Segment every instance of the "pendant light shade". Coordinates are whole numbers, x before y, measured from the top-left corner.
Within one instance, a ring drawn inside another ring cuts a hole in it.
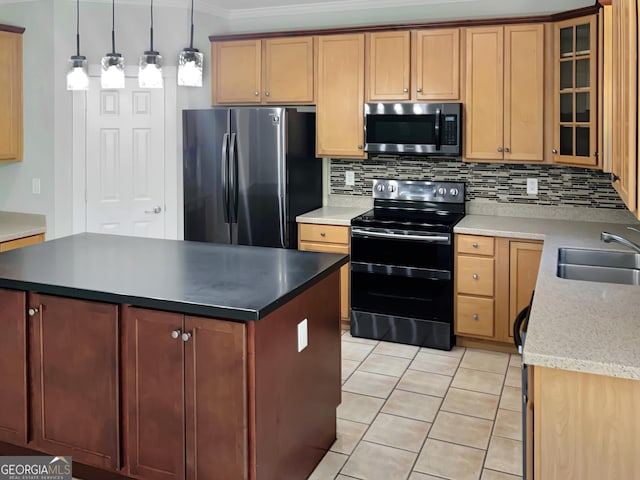
[[[87,69],[87,62],[86,57],[80,54],[79,16],[79,0],[77,0],[77,20],[76,43],[77,48],[76,55],[71,56],[69,62],[69,68],[66,79],[67,79],[67,90],[87,90],[89,86],[89,79]]]
[[[115,48],[115,0],[112,0],[112,49],[111,53],[107,53],[102,59],[101,66],[101,86],[105,89],[110,89],[125,88],[125,82],[124,59],[120,53],[116,53]]]
[[[150,39],[150,49],[141,55],[139,61],[139,70],[138,79],[140,88],[163,88],[162,65],[162,57],[153,47],[153,0],[151,0],[151,16]]]
[[[198,87],[202,87],[203,73],[203,54],[193,47],[194,27],[193,20],[194,0],[191,0],[191,17],[190,40],[190,47],[183,49],[179,56],[178,65],[178,85],[183,86]]]

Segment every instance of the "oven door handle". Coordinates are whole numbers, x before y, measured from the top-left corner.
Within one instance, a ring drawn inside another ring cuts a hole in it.
[[[352,235],[359,236],[367,236],[374,237],[387,238],[399,240],[415,240],[427,242],[449,242],[449,236],[435,235],[419,235],[405,234],[407,235],[390,233],[369,231],[358,229],[352,229]]]

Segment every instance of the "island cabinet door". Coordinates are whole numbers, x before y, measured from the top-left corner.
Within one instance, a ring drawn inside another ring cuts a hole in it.
[[[179,314],[129,307],[125,307],[123,311],[124,333],[123,344],[125,375],[124,407],[126,411],[126,461],[130,475],[150,480],[182,480],[185,476],[184,395],[184,365],[183,316]]]
[[[189,339],[185,342],[187,473],[187,480],[247,480],[248,464],[247,397],[246,390],[246,347],[244,323],[237,323],[206,318],[185,317],[185,330]]]
[[[0,440],[11,444],[24,445],[27,440],[27,367],[26,314],[25,308],[26,302],[26,292],[0,289],[0,342]]]
[[[119,428],[120,424],[119,353],[119,321],[117,305],[35,294],[30,294],[28,301],[32,403],[31,408],[33,433],[31,447],[53,455],[71,455],[76,462],[116,471],[120,465]]]

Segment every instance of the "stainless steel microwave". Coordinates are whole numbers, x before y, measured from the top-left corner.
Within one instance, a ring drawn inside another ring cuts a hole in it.
[[[371,153],[423,155],[433,156],[437,155],[462,156],[462,103],[366,103],[365,108],[365,151]]]

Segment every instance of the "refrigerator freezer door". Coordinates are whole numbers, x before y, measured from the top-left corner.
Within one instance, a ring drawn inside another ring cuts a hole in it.
[[[232,211],[231,216],[236,222],[233,226],[233,244],[275,247],[288,247],[287,242],[285,200],[287,194],[286,189],[285,139],[284,118],[285,112],[284,108],[240,108],[231,110],[230,119],[231,135],[235,134],[235,142],[230,148],[234,154],[230,162],[231,205]]]
[[[228,141],[229,109],[208,109],[183,111],[183,174],[184,196],[184,240],[202,241],[216,243],[231,243],[231,226],[226,220],[229,214],[225,174],[229,170],[228,159]]]

